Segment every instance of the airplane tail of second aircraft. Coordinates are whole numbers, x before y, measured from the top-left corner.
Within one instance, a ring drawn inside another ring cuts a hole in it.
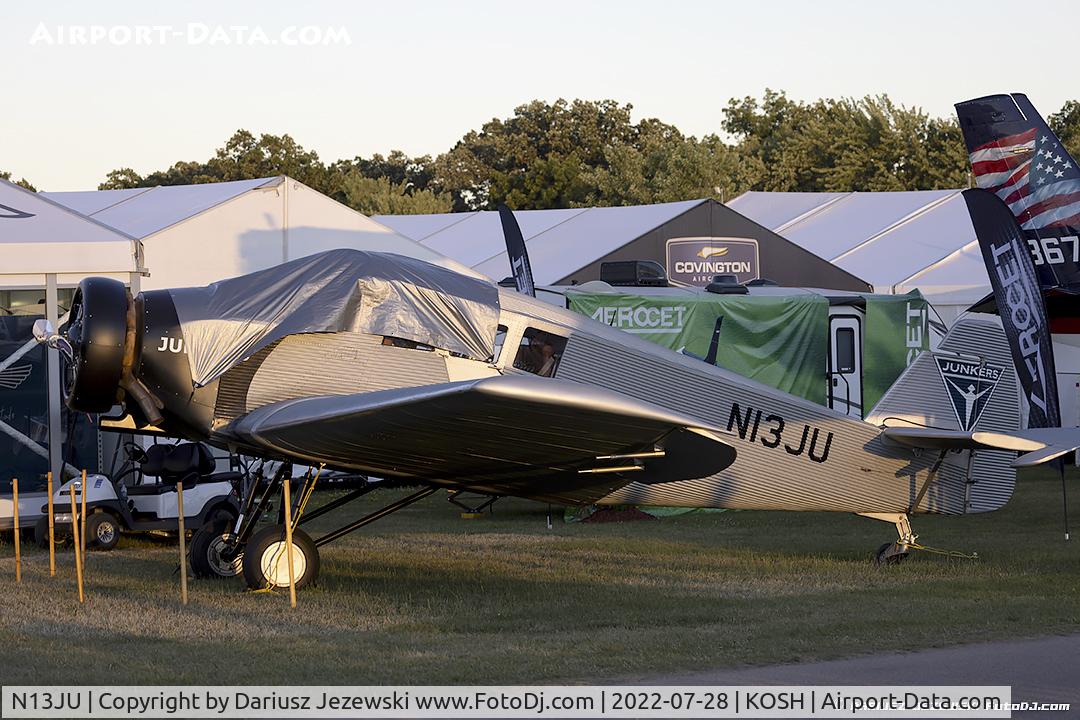
[[[1072,286],[1080,285],[1080,249],[1076,239],[1080,229],[1080,168],[1063,144],[1024,94],[1014,93],[993,95],[958,103],[955,107],[977,187],[998,196],[1009,208],[1030,244],[1040,282],[1043,287]]]

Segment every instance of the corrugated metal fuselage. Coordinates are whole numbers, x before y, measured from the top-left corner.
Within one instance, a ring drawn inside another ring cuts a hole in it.
[[[648,485],[635,483],[629,475],[622,489],[587,501],[669,506],[832,511],[867,513],[931,512],[952,514],[990,511],[1003,505],[1011,494],[1014,477],[1007,453],[979,451],[972,460],[968,451],[950,453],[939,463],[939,454],[902,447],[884,439],[877,425],[889,416],[938,427],[957,427],[932,356],[924,354],[882,400],[871,422],[860,421],[652,344],[569,311],[508,291],[501,291],[501,322],[507,329],[501,354],[490,364],[461,359],[442,353],[384,345],[378,337],[345,333],[290,336],[225,374],[219,384],[215,429],[223,429],[238,416],[266,403],[313,395],[358,393],[520,372],[512,364],[524,330],[533,328],[569,338],[556,371],[557,378],[603,387],[701,420],[704,424],[727,429],[738,455],[733,465],[718,474],[694,480]],[[944,341],[941,349],[980,354],[1008,368],[979,424],[981,428],[1016,429],[1016,382],[1000,325],[978,320]],[[577,494],[566,501],[582,502]],[[538,489],[536,496],[551,497]]]

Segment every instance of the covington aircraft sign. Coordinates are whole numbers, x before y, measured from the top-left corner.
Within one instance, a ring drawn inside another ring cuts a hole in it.
[[[687,237],[668,239],[666,245],[666,268],[669,279],[691,285],[706,286],[716,274],[734,274],[741,284],[760,277],[758,242],[754,239],[725,237]]]

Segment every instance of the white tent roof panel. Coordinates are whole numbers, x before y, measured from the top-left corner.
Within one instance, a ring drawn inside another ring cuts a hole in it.
[[[729,206],[849,272],[871,283],[876,292],[904,292],[917,288],[933,302],[959,304],[982,296],[988,290],[989,282],[971,222],[960,190],[875,193],[747,193],[732,201]]]
[[[126,190],[50,193],[51,200],[94,211],[91,219],[145,239],[145,263],[150,273],[143,286],[148,289],[202,284],[264,268],[288,260],[335,248],[347,248],[397,253],[472,274],[470,269],[291,178],[282,176],[233,182],[167,186]]]
[[[821,207],[832,200],[845,197],[848,193],[758,192],[747,192],[724,204],[760,224],[775,231],[805,214]]]
[[[833,201],[823,211],[810,214],[799,220],[786,224],[780,232],[783,236],[823,258],[834,261],[866,240],[875,236],[953,192],[909,192],[853,193]]]
[[[475,212],[467,222],[456,224],[426,240],[424,244],[445,254],[452,254],[465,264],[475,268],[488,261],[501,255],[505,260],[505,245],[500,217],[497,212]],[[516,212],[515,216],[528,247],[532,247],[529,243],[539,236],[564,222],[583,213],[585,209],[562,209],[558,210]],[[490,276],[497,280],[510,274],[508,262],[500,266],[503,270],[496,272],[497,277]]]
[[[618,249],[652,229],[660,226],[703,202],[702,200],[650,205],[595,208],[587,209],[531,238],[525,238],[537,284],[553,284],[567,275],[566,268],[582,268]],[[504,248],[499,254],[473,267],[480,273],[494,278],[507,276],[510,271],[509,261]]]
[[[515,215],[527,245],[535,279],[538,284],[551,284],[567,276],[567,268],[580,269],[706,201],[698,200],[649,205],[603,208],[582,208],[518,211]],[[494,211],[411,216],[374,216],[378,221],[438,252],[451,256],[486,276],[498,280],[511,274],[498,213]]]
[[[980,255],[978,267],[956,265],[954,253],[974,241],[975,237],[963,198],[959,193],[954,193],[929,212],[918,215],[867,241],[855,251],[835,262],[878,287],[897,285],[931,267],[938,267],[937,278],[949,285],[989,285],[989,280]]]
[[[142,239],[251,190],[279,185],[281,177],[229,182],[155,187],[154,188],[116,191],[94,191],[51,193],[45,195],[68,207],[100,208],[89,213],[95,220]],[[112,193],[130,193],[123,196]]]
[[[48,273],[86,274],[95,273],[123,273],[138,272],[141,253],[138,241],[40,195],[0,179],[0,275],[36,275]]]
[[[124,189],[97,191],[51,192],[41,194],[65,206],[85,215],[92,215],[118,203],[123,202],[143,193],[149,192],[154,188],[132,188]]]
[[[417,242],[423,242],[430,237],[445,230],[455,224],[465,222],[478,213],[446,213],[444,214],[395,215],[373,215],[372,219]]]

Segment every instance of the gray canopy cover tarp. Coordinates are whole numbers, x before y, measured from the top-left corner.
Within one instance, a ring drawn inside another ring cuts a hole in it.
[[[267,345],[291,334],[346,331],[398,337],[486,361],[492,355],[499,314],[498,289],[494,284],[402,255],[345,249],[337,249],[294,260],[275,267],[205,286],[170,290],[180,324],[194,384],[204,386]]]

